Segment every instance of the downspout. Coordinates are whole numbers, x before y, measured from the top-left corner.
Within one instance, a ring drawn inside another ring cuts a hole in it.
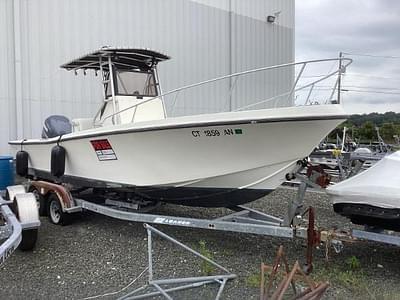
[[[229,33],[228,31],[229,39],[229,50],[228,54],[229,58],[229,74],[232,74],[233,69],[232,64],[233,63],[232,58],[232,32],[232,0],[229,0],[229,29],[228,27]],[[232,77],[229,77],[229,111],[232,111],[233,109],[232,96],[232,92],[233,84]]]
[[[16,111],[15,120],[15,125],[17,136],[17,138],[23,138],[24,136],[23,111],[22,88],[22,76],[21,53],[21,26],[20,22],[21,20],[20,16],[21,12],[21,0],[13,0],[13,18],[14,56],[14,71],[15,79],[14,77],[15,100],[15,113]]]

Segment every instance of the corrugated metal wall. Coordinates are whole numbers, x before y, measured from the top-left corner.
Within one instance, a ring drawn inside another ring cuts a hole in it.
[[[14,43],[13,26],[13,2],[1,0],[0,3],[0,108],[0,155],[8,152],[7,142],[8,138],[16,136],[16,119],[15,92],[14,51],[13,47]]]
[[[71,118],[92,116],[97,109],[101,98],[99,79],[93,76],[76,76],[58,68],[62,63],[105,45],[154,48],[171,56],[173,60],[160,64],[160,74],[164,91],[211,78],[257,67],[294,61],[294,0],[226,0],[222,1],[202,0],[40,0],[0,0],[0,105],[0,154],[8,151],[7,140],[17,138],[39,137],[43,121],[50,114],[63,114]],[[265,75],[262,81],[252,76],[238,80],[230,97],[229,92],[232,81],[226,80],[209,86],[205,89],[196,89],[180,94],[174,106],[170,100],[166,105],[170,115],[204,113],[237,108],[278,92],[287,90],[293,79],[293,70],[286,70],[273,76]],[[275,24],[266,23],[266,16],[281,12]]]

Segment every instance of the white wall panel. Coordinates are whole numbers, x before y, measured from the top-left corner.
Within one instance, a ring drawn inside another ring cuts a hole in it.
[[[62,114],[72,118],[93,116],[101,100],[100,78],[89,72],[87,77],[77,76],[59,68],[61,64],[104,45],[123,47],[143,47],[155,49],[170,55],[173,59],[159,65],[163,91],[184,85],[243,70],[292,61],[294,57],[294,0],[225,0],[221,1],[199,0],[41,0],[0,0],[0,74],[2,79],[0,83],[0,102],[4,108],[0,112],[0,153],[8,152],[7,139],[39,137],[43,121],[50,114]],[[228,93],[231,82],[227,80],[201,90],[197,89],[180,94],[174,108],[171,102],[167,103],[169,115],[178,115],[213,112],[229,108]],[[290,70],[285,73],[264,77],[264,81],[256,81],[251,77],[239,81],[232,96],[232,107],[237,108],[267,94],[275,93],[286,89],[292,81],[293,74]],[[20,92],[23,107],[16,109],[15,81],[22,82]],[[16,74],[14,52],[21,50],[20,77]],[[266,23],[266,16],[281,11],[275,24]],[[18,114],[22,116],[20,137],[17,133],[15,121]],[[19,3],[19,20],[14,20],[13,5]],[[17,34],[13,26],[16,22],[21,28]],[[12,47],[20,43],[19,50]]]
[[[16,113],[14,99],[15,101],[15,84],[14,80],[15,76],[14,67],[14,51],[13,44],[14,46],[13,23],[13,0],[1,0],[0,3],[0,109],[0,155],[5,153],[8,148],[7,143],[9,137],[16,135]]]

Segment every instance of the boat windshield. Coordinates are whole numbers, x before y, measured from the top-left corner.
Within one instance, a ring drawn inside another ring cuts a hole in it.
[[[116,70],[115,73],[115,95],[123,95],[147,97],[153,97],[157,96],[157,92],[156,83],[153,72],[139,72],[141,71],[134,72],[130,71]],[[106,88],[106,93],[107,97],[111,96],[111,86],[109,83]]]

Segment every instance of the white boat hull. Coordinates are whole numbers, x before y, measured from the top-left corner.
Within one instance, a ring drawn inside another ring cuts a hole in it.
[[[400,151],[386,156],[367,170],[337,184],[330,187],[326,190],[333,204],[334,210],[338,213],[350,218],[353,223],[364,225],[377,226],[388,229],[400,230],[400,188],[399,184],[400,180]]]
[[[235,191],[242,200],[237,200],[242,203],[257,199],[278,187],[285,179],[285,174],[291,171],[298,160],[306,157],[319,142],[334,128],[347,117],[338,105],[320,106],[285,108],[174,118],[163,120],[105,127],[65,135],[60,138],[44,140],[30,140],[23,142],[22,149],[29,153],[29,169],[39,177],[50,173],[50,151],[57,143],[66,149],[65,174],[60,181],[78,179],[93,184],[97,182],[104,183],[110,187],[129,186],[152,197],[157,197],[166,202],[177,202],[188,205],[222,206],[217,199],[212,200],[213,196]],[[10,142],[17,151],[21,149],[21,141]],[[105,143],[104,149],[95,151],[97,146],[101,149],[101,143]],[[230,201],[224,197],[223,202]]]

